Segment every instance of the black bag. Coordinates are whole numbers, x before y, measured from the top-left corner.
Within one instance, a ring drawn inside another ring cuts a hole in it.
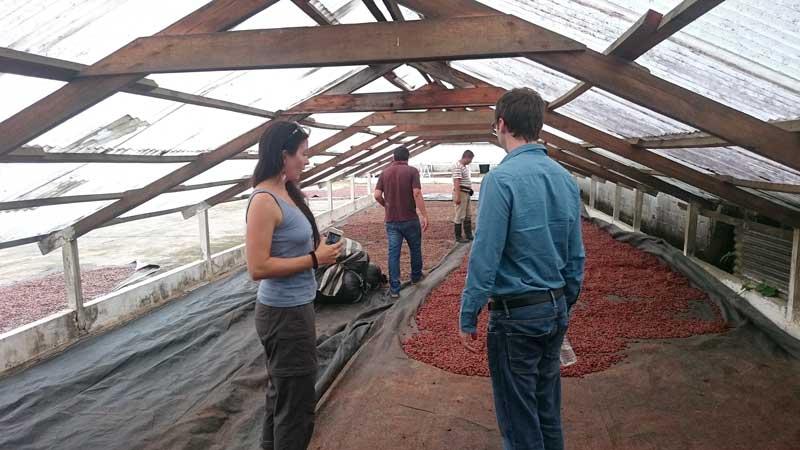
[[[388,283],[388,279],[386,275],[382,273],[382,271],[380,267],[372,263],[369,263],[365,274],[365,281],[367,285],[368,290],[374,290],[379,288],[383,286]]]
[[[317,280],[318,288],[316,300],[322,303],[356,303],[362,301],[365,295],[370,289],[371,284],[366,281],[370,265],[368,255],[360,244],[353,240],[345,238],[342,253],[334,264],[320,267],[315,274]]]

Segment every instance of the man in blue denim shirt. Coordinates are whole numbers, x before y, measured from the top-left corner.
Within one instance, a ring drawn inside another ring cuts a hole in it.
[[[494,126],[499,143],[508,153],[499,166],[484,178],[480,194],[476,237],[471,252],[466,283],[461,302],[460,325],[463,344],[472,351],[478,351],[475,345],[477,316],[489,300],[490,317],[487,349],[497,417],[505,449],[534,449],[561,450],[564,446],[561,422],[560,347],[567,330],[569,309],[577,300],[583,276],[584,250],[581,236],[580,195],[576,184],[567,171],[547,156],[546,148],[536,142],[542,127],[545,104],[535,91],[525,88],[510,90],[496,104]]]

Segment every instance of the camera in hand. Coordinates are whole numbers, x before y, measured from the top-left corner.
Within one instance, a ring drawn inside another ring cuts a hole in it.
[[[328,245],[332,245],[340,241],[343,235],[343,232],[339,230],[334,228],[330,228],[328,231],[326,240],[326,244]]]

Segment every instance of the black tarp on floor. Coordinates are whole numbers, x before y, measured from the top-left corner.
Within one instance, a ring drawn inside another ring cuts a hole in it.
[[[242,269],[225,278],[199,288],[186,296],[117,329],[82,341],[52,359],[0,380],[0,449],[180,449],[251,449],[257,447],[263,414],[265,372],[263,351],[256,334],[253,320],[256,285]],[[320,360],[317,388],[319,393],[324,392],[347,361],[357,349],[375,318],[393,304],[381,290],[373,293],[365,302],[353,305],[317,305],[318,348]]]

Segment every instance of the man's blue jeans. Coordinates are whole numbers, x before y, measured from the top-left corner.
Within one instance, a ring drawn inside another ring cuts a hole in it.
[[[488,357],[498,423],[506,450],[562,450],[564,446],[561,421],[560,347],[567,330],[568,318],[566,302],[563,296],[540,304],[504,310],[491,311],[488,332]]]
[[[422,278],[423,259],[422,258],[422,234],[421,225],[419,219],[399,222],[388,222],[385,224],[387,233],[389,249],[388,255],[388,259],[390,286],[391,293],[399,293],[400,287],[400,261],[401,249],[404,238],[409,246],[412,273],[411,278],[415,282]]]

